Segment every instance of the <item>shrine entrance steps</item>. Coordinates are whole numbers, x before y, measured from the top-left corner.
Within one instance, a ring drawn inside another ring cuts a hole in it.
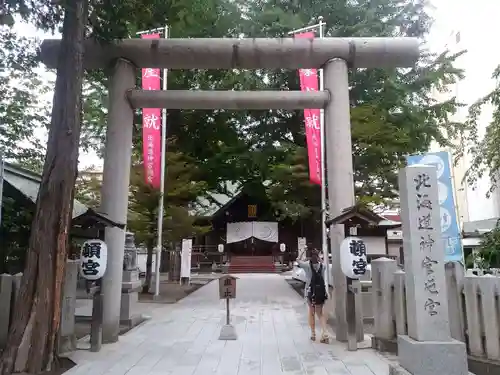
[[[228,272],[232,274],[237,273],[277,273],[272,256],[236,256],[232,255],[230,259],[230,263],[229,267]]]

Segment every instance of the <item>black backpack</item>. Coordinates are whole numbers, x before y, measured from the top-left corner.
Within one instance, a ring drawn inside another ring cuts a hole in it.
[[[317,303],[322,303],[327,299],[325,283],[323,273],[323,264],[320,265],[317,271],[315,269],[312,262],[310,262],[310,267],[312,276],[310,286],[310,298],[314,298]]]

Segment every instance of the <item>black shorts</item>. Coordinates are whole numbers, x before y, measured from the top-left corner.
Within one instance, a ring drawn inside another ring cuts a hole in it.
[[[324,304],[327,299],[326,293],[319,293],[313,294],[310,290],[307,297],[307,299],[309,304],[315,306],[319,306],[324,305]]]

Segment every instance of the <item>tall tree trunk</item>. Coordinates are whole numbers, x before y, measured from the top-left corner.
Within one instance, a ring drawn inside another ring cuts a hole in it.
[[[149,293],[152,276],[152,265],[153,257],[154,243],[154,239],[152,238],[146,241],[147,250],[146,269],[145,282],[143,286],[143,293]]]
[[[38,373],[52,368],[56,351],[56,341],[60,323],[61,288],[67,254],[68,237],[72,208],[72,193],[76,179],[81,120],[82,82],[83,76],[83,43],[88,9],[87,0],[74,0],[66,2],[63,28],[63,34],[58,65],[51,124],[42,179],[39,190],[35,215],[32,225],[26,262],[20,292],[15,304],[15,319],[10,330],[7,345],[0,359],[0,374],[5,375],[16,372]]]

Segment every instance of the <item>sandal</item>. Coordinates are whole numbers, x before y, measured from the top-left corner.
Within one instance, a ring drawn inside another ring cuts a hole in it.
[[[328,344],[329,343],[329,339],[328,334],[327,336],[326,334],[322,336],[320,340],[320,343]]]
[[[314,334],[312,334],[310,338],[311,341],[316,341],[316,335]]]

